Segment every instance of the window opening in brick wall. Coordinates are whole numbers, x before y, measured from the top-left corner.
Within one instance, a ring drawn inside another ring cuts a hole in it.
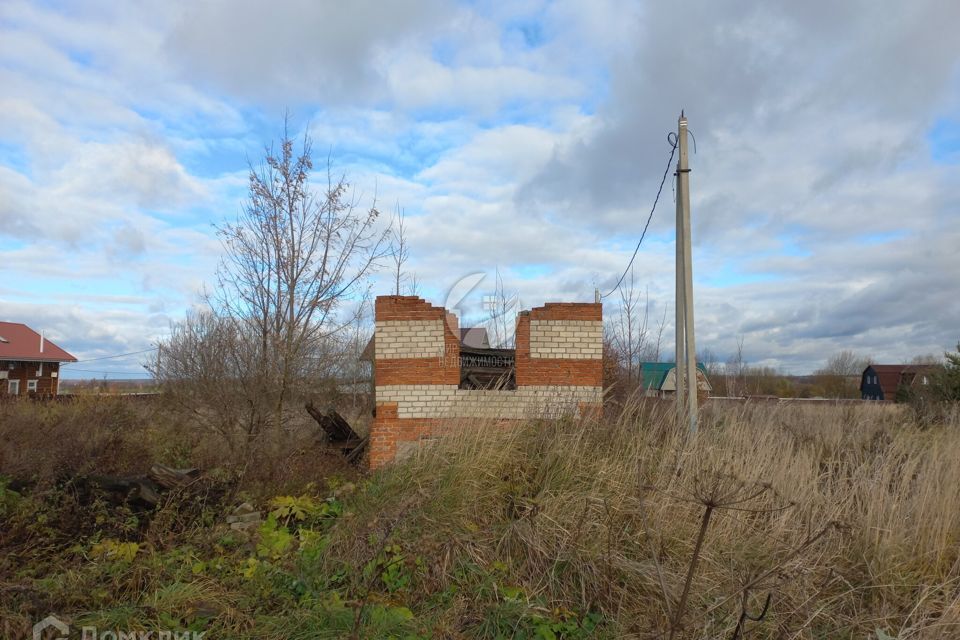
[[[460,376],[459,389],[485,389],[516,390],[515,359],[515,349],[474,348],[461,344],[460,349]]]

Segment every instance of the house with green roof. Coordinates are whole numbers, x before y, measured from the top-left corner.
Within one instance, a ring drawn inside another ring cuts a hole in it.
[[[647,396],[664,396],[671,395],[676,392],[676,368],[674,362],[641,362],[640,366],[641,384]],[[698,391],[711,393],[712,387],[707,376],[705,365],[697,362]]]

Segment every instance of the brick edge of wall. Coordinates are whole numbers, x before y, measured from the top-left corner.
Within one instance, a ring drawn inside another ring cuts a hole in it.
[[[375,302],[375,321],[408,320],[444,320],[444,358],[414,358],[374,359],[374,385],[440,385],[459,384],[459,327],[457,317],[442,307],[435,306],[416,296],[378,296]],[[517,319],[515,363],[517,386],[588,386],[602,387],[602,359],[532,358],[530,352],[530,320],[553,320],[602,321],[602,305],[598,303],[547,303],[543,306],[521,312]],[[368,461],[371,470],[395,461],[399,443],[416,442],[442,432],[445,424],[479,422],[507,425],[523,422],[515,419],[475,418],[400,418],[398,402],[377,402],[375,417],[371,425]],[[583,417],[595,417],[603,405],[580,402],[577,411]]]

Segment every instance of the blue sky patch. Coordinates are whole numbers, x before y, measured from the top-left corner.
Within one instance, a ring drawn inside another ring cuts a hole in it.
[[[948,118],[940,118],[927,135],[927,140],[930,150],[931,158],[936,162],[944,164],[955,164],[960,163],[960,119]]]

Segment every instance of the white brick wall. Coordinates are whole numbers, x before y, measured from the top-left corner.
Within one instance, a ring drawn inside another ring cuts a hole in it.
[[[600,403],[602,399],[602,388],[591,386],[523,386],[514,391],[498,390],[474,390],[460,389],[455,385],[383,385],[375,387],[377,402],[397,402],[399,418],[490,418],[519,419],[539,417],[555,417],[566,414],[576,414],[580,403]]]
[[[530,349],[532,358],[551,359],[602,359],[603,330],[601,321],[579,320],[530,320]]]
[[[442,357],[445,351],[444,342],[444,323],[442,319],[437,320],[377,321],[375,325],[375,355],[376,359]]]

